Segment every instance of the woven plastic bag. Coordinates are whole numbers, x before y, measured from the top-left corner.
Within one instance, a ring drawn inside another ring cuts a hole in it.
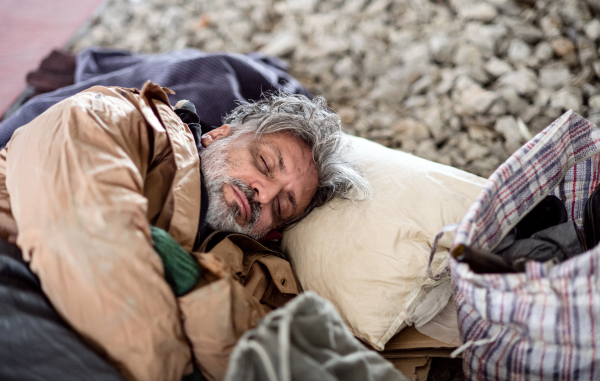
[[[550,263],[528,262],[524,273],[512,274],[474,274],[467,265],[451,259],[450,266],[458,315],[458,322],[463,345],[454,354],[462,353],[465,375],[471,380],[530,380],[543,379],[566,380],[600,380],[600,245],[553,267]],[[600,181],[600,129],[570,110],[516,152],[492,174],[476,201],[457,227],[454,245],[460,244],[491,251],[524,215],[549,194],[557,196],[565,203],[569,217],[581,228],[584,203]]]

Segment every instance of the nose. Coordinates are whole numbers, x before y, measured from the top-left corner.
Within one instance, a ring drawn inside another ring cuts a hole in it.
[[[251,185],[254,192],[254,200],[262,204],[268,204],[278,195],[281,190],[282,186],[281,182],[276,179],[264,179],[260,181],[256,181]]]

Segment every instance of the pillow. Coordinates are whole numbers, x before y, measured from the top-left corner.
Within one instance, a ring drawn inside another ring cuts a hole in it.
[[[347,200],[337,200],[312,212],[309,216],[283,234],[282,246],[290,260],[293,269],[303,290],[311,290],[332,302],[352,332],[378,350],[382,350],[386,342],[402,328],[408,315],[424,297],[424,289],[432,284],[426,273],[430,250],[436,235],[445,225],[459,222],[476,199],[486,180],[452,167],[428,161],[410,154],[388,148],[361,138],[348,136],[352,144],[349,157],[361,166],[373,189],[373,197],[369,200],[355,203]],[[439,243],[432,270],[439,271],[446,265],[453,234],[446,234]]]

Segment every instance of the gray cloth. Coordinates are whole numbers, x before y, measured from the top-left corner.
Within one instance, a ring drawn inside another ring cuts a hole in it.
[[[43,293],[38,279],[29,269],[26,263],[21,258],[20,249],[0,239],[0,380],[6,381],[47,380],[74,380],[119,381],[124,380],[118,371],[105,358],[89,347],[79,335],[66,324],[51,305]]]
[[[351,334],[334,308],[329,302],[312,292],[305,292],[281,308],[272,312],[263,319],[257,328],[249,331],[243,336],[234,349],[225,379],[227,381],[276,381],[307,380],[324,381],[377,381],[408,380],[378,353],[365,347]]]
[[[578,254],[580,254],[584,251],[579,238],[573,221],[568,221],[545,229],[535,233],[529,238],[525,239],[515,240],[515,233],[513,229],[502,241],[494,251],[508,261],[518,268],[523,266],[525,262],[532,260],[543,262],[550,260],[561,262]]]

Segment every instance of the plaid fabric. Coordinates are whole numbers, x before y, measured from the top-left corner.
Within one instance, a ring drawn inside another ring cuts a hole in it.
[[[528,263],[524,274],[474,274],[467,265],[450,261],[462,341],[463,365],[467,378],[475,380],[528,380],[543,379],[566,380],[600,380],[600,246],[555,266],[534,262]],[[520,219],[548,194],[555,194],[565,203],[569,216],[581,226],[582,210],[586,200],[599,182],[600,130],[576,114],[569,111],[526,144],[497,169],[488,181],[477,200],[458,226],[454,243],[491,250]]]

